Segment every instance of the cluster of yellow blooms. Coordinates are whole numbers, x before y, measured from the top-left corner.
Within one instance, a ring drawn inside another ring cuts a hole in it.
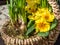
[[[55,18],[53,13],[51,14],[48,9],[49,8],[38,8],[38,10],[36,10],[37,6],[35,5],[40,3],[40,0],[26,0],[27,4],[28,5],[24,8],[30,13],[32,13],[32,15],[29,15],[28,18],[32,20],[35,20],[35,26],[36,32],[46,32],[50,30],[51,21],[52,23],[54,19]]]
[[[31,14],[33,15],[29,15],[28,18],[32,20],[35,20],[35,24],[36,32],[46,32],[50,30],[51,21],[52,23],[54,19],[55,18],[53,13],[51,14],[48,9],[49,8],[38,8],[38,10],[34,13]]]
[[[34,12],[36,11],[37,5],[35,5],[40,3],[40,0],[26,0],[27,4],[27,6],[25,8],[29,13]]]

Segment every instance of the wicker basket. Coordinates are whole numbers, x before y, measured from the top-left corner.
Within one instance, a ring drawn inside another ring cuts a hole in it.
[[[10,37],[3,32],[2,31],[1,35],[6,45],[54,45],[55,42],[60,32],[60,15],[59,6],[57,4],[56,0],[48,0],[49,4],[52,6],[54,14],[55,14],[56,19],[58,19],[58,24],[56,28],[52,31],[50,33],[48,37],[44,38],[38,36],[34,37],[34,36],[30,38],[21,40],[21,39]]]

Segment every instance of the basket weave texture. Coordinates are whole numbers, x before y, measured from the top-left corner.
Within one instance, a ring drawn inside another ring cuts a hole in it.
[[[40,37],[38,36],[34,37],[34,36],[30,38],[21,40],[22,39],[14,38],[10,37],[3,32],[1,34],[4,41],[6,45],[54,45],[55,42],[60,32],[60,15],[59,6],[57,4],[56,0],[48,0],[49,3],[52,7],[54,14],[56,18],[57,20],[58,18],[58,24],[56,28],[50,32],[49,36],[45,38]]]

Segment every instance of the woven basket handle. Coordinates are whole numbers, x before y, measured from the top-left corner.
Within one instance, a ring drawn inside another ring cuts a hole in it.
[[[48,0],[49,4],[52,6],[53,12],[57,20],[58,19],[59,21],[60,17],[60,14],[59,5],[58,5],[56,0]]]

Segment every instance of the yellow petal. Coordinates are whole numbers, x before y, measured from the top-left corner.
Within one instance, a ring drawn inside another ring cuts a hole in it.
[[[38,21],[40,20],[36,21],[39,23],[36,23],[36,28],[40,30],[37,30],[35,31],[46,32],[50,30],[50,23],[49,23],[45,21]]]

